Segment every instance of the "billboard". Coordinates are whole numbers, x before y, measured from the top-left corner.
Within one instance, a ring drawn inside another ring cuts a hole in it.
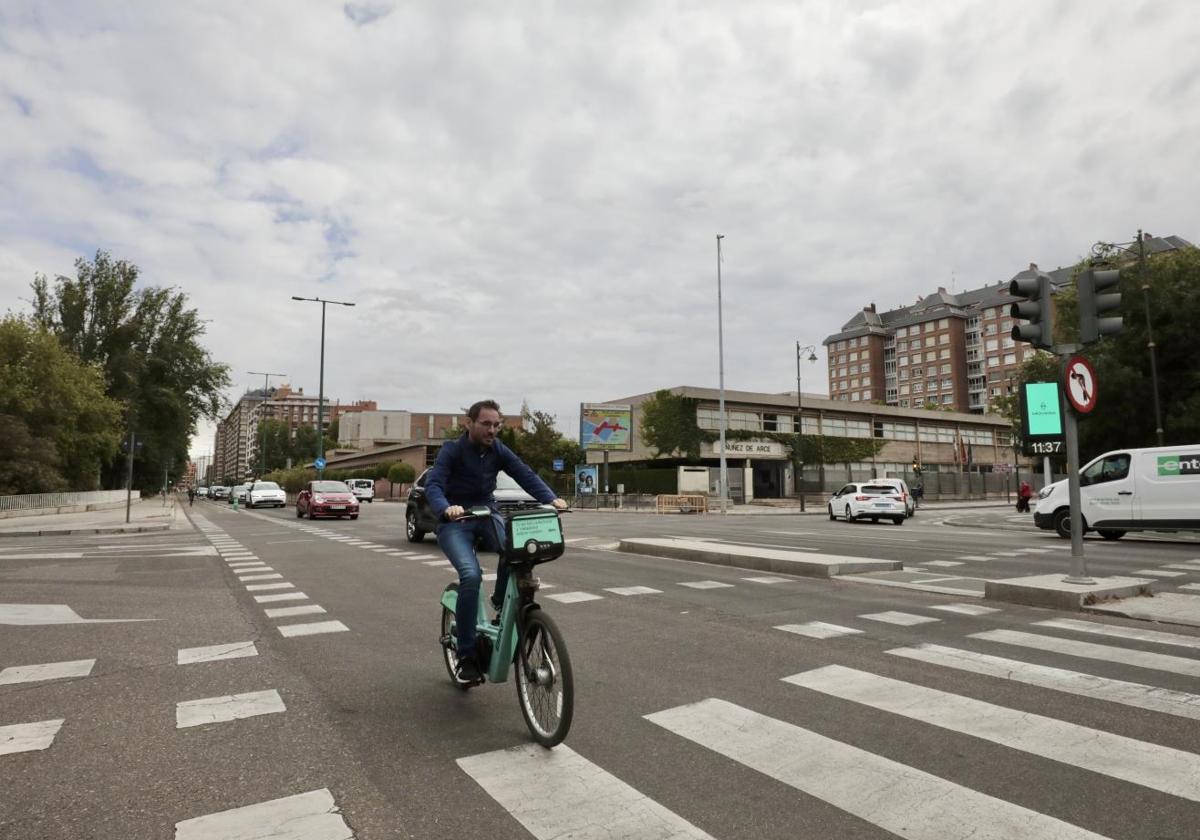
[[[579,466],[575,468],[576,490],[576,495],[583,495],[596,493],[598,482],[598,468],[595,466]]]
[[[632,447],[632,407],[628,405],[611,405],[582,403],[580,414],[580,444],[586,450],[630,451]]]

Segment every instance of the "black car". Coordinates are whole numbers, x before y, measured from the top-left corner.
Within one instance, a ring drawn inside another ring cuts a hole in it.
[[[438,524],[426,495],[425,485],[430,471],[427,469],[418,477],[409,494],[406,509],[406,536],[409,542],[421,542],[426,534],[434,532]],[[520,487],[514,479],[502,471],[497,474],[497,482],[494,494],[498,509],[502,512],[534,508],[538,507],[540,503]]]

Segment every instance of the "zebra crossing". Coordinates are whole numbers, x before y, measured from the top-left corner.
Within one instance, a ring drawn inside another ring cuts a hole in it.
[[[1046,773],[1077,772],[1129,786],[1126,807],[1137,809],[1145,790],[1178,800],[1182,812],[1200,816],[1191,803],[1200,802],[1200,757],[1196,750],[1155,743],[1071,720],[1074,706],[1057,704],[1039,714],[994,702],[986,686],[953,691],[834,663],[794,673],[763,676],[796,688],[795,705],[769,713],[716,696],[641,714],[641,719],[685,743],[688,766],[729,760],[767,779],[834,807],[846,818],[845,833],[861,820],[897,836],[919,840],[1055,840],[1105,837],[1065,818],[1052,807],[1032,808],[923,767],[928,755],[882,755],[811,727],[805,719],[810,697],[818,695],[877,715],[893,728],[916,727],[968,737],[972,744],[1001,746],[1028,761],[1045,762]],[[708,838],[717,836],[684,809],[671,810],[576,750],[563,746],[552,751],[523,745],[456,759],[459,767],[535,838]],[[1200,695],[946,645],[922,644],[885,650],[887,655],[961,673],[1174,716],[1184,722],[1200,720]],[[1097,658],[1193,675],[1200,660],[1158,655],[1120,644],[1155,644],[1197,651],[1198,637],[1074,619],[1031,622],[1029,631],[1002,631],[1087,661]],[[807,628],[803,636],[833,640],[862,630],[812,622],[778,629]],[[1114,641],[1102,651],[1058,634],[1086,634]],[[1000,646],[1010,638],[990,630],[963,637]],[[1200,747],[1200,729],[1189,729],[1189,743]],[[705,797],[721,797],[721,790],[708,790]],[[745,807],[731,797],[728,808]],[[806,809],[799,799],[797,817]]]

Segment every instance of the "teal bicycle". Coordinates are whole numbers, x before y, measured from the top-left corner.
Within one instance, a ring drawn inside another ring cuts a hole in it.
[[[500,614],[495,624],[487,617],[487,597],[479,597],[476,655],[485,682],[501,683],[507,681],[510,667],[515,665],[515,681],[521,713],[536,742],[548,748],[561,743],[569,731],[573,716],[574,691],[572,668],[564,639],[556,623],[534,599],[540,583],[533,573],[534,566],[560,557],[566,549],[558,511],[550,506],[513,512],[505,516],[505,535],[502,558],[508,564],[509,576]],[[445,664],[452,682],[464,692],[478,684],[462,684],[456,678],[458,659],[456,644],[456,607],[459,583],[448,584],[441,598],[441,642]],[[492,512],[488,507],[475,507],[467,511],[465,518],[491,518]]]

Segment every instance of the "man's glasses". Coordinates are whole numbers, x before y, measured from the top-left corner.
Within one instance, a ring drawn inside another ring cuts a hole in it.
[[[493,429],[497,430],[501,428],[502,424],[501,422],[497,422],[475,421],[475,424],[483,427],[486,429]]]

